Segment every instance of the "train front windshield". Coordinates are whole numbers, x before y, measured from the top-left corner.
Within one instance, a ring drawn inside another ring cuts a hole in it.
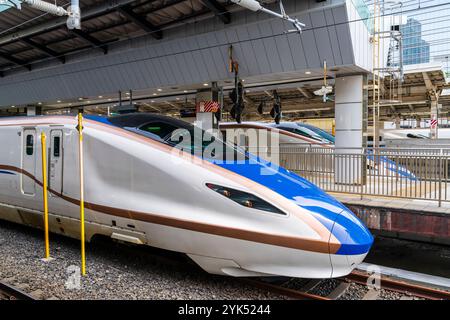
[[[335,143],[335,137],[331,134],[322,129],[319,128],[314,126],[302,123],[298,123],[298,125],[302,127],[307,128],[314,132],[322,138],[333,144]]]
[[[245,151],[233,144],[222,140],[220,136],[220,130],[218,133],[218,137],[187,123],[181,125],[158,121],[159,122],[151,122],[143,125],[138,128],[137,132],[146,133],[145,135],[149,137],[184,151],[203,158],[212,160],[225,161],[247,160],[249,159]]]

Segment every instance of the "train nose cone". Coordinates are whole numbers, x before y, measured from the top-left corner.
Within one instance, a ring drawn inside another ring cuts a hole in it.
[[[331,232],[341,241],[341,247],[335,254],[351,255],[355,255],[367,253],[372,245],[373,241],[373,237],[370,232],[362,222],[348,209],[344,210],[337,216]]]
[[[371,233],[359,219],[348,209],[344,209],[336,218],[331,232],[339,241],[341,245],[335,253],[331,252],[330,254],[333,268],[333,277],[343,276],[349,273],[362,262],[372,246],[374,239]]]

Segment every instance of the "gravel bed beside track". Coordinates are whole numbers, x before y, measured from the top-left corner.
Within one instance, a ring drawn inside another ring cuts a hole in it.
[[[348,289],[339,299],[340,300],[361,300],[364,296],[368,290],[367,287],[360,284],[355,283],[351,283],[350,287]]]
[[[56,259],[50,262],[41,261],[44,252],[43,234],[40,230],[11,223],[0,220],[0,280],[7,282],[40,299],[241,299],[289,299],[282,296],[246,285],[235,278],[210,275],[177,253],[176,259],[168,258],[166,250],[162,256],[161,251],[146,247],[132,247],[122,244],[100,241],[87,245],[87,277],[81,277],[81,287],[77,289],[69,289],[65,287],[73,271],[69,271],[69,266],[80,266],[80,244],[78,240],[51,234],[51,256]],[[326,297],[338,286],[341,280],[335,279],[325,279],[313,288],[309,293]],[[358,300],[363,298],[369,290],[365,285],[353,283],[338,300]],[[306,279],[291,279],[279,277],[268,279],[287,288],[300,290],[310,280]],[[381,290],[376,298],[378,300],[395,300],[408,297],[403,294],[387,290]]]
[[[196,267],[186,263],[175,264],[162,262],[145,252],[146,248],[135,248],[131,249],[126,246],[112,243],[87,245],[87,268],[88,276],[82,279],[80,289],[66,289],[65,285],[71,273],[66,269],[72,265],[78,266],[80,262],[80,256],[79,241],[51,234],[51,256],[56,259],[48,263],[41,261],[44,247],[42,231],[6,222],[0,220],[0,279],[8,279],[12,282],[20,284],[24,291],[31,292],[37,290],[43,290],[39,298],[46,299],[230,299],[287,299],[284,297],[263,291],[244,285],[233,278],[210,275]]]
[[[333,279],[329,279],[323,281],[313,289],[312,289],[309,293],[322,296],[327,296],[335,289],[336,289],[340,282],[339,280]]]

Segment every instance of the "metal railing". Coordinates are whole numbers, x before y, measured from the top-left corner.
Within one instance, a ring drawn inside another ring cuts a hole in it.
[[[450,163],[450,149],[388,149],[384,148],[350,149],[323,148],[286,145],[279,148],[279,164],[287,169],[295,172],[328,192],[342,193],[385,197],[428,200],[437,201],[440,206],[443,201],[450,201],[449,193],[450,179],[449,175]]]

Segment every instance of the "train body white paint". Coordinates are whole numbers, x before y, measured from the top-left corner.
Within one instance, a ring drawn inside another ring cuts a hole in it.
[[[201,158],[175,148],[152,130],[169,127],[191,129],[190,125],[165,117],[140,114],[106,118],[87,118],[84,124],[86,227],[86,238],[89,242],[94,235],[102,235],[139,244],[185,253],[208,273],[236,276],[261,276],[278,275],[311,278],[339,277],[348,274],[364,259],[373,241],[371,234],[359,220],[344,206],[310,183],[284,169],[250,158],[242,163]],[[79,239],[79,189],[78,136],[75,117],[51,116],[0,118],[0,218],[18,223],[39,227],[43,225],[42,202],[41,131],[48,137],[48,164],[50,231]]]

